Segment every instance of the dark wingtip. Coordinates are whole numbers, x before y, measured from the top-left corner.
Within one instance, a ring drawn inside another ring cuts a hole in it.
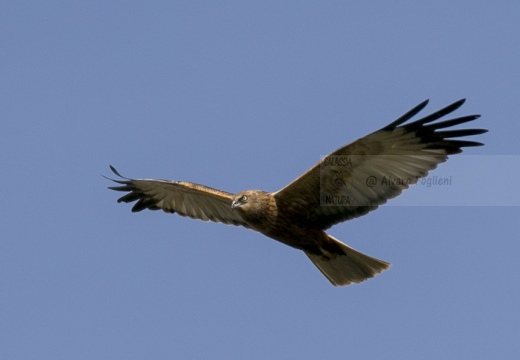
[[[382,130],[391,130],[402,124],[410,119],[426,107],[429,102],[429,99],[427,99],[422,102],[394,121],[388,125],[383,128]]]
[[[111,178],[104,175],[100,175],[107,179],[117,183],[120,184],[127,185],[127,181],[126,180],[132,180],[123,176],[111,165],[109,165],[110,168],[113,173],[119,177],[125,180],[116,180]],[[126,191],[121,189],[123,188],[121,187],[108,187],[109,189],[113,190],[122,191]]]
[[[428,104],[430,100],[428,99],[426,99],[418,105],[417,104],[417,108],[420,108],[421,110],[428,105]]]
[[[425,108],[428,104],[430,100],[428,99],[426,99],[423,101],[414,108],[415,110],[416,108],[416,112],[418,112]]]
[[[461,107],[466,101],[466,98],[463,98],[446,107],[444,110],[446,110],[446,114],[449,113],[450,113]]]
[[[115,168],[114,166],[110,165],[109,166],[109,167],[113,173],[122,178],[126,178],[120,174]]]
[[[451,105],[455,107],[455,109],[461,106],[466,102],[466,98],[462,98]]]

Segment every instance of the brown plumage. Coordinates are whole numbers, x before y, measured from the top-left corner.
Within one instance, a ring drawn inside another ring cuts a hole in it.
[[[365,214],[399,194],[447,159],[448,155],[460,153],[462,147],[481,146],[479,142],[451,139],[481,134],[488,130],[481,129],[440,130],[478,119],[479,115],[472,115],[439,122],[435,121],[459,108],[466,101],[462,99],[428,116],[410,123],[404,124],[425,107],[428,101],[423,102],[387,126],[335,151],[328,155],[308,171],[279,191],[272,193],[256,190],[249,190],[234,194],[189,182],[158,180],[144,180],[123,178],[111,165],[111,170],[123,180],[114,180],[121,185],[109,189],[127,192],[118,202],[136,202],[131,211],[137,212],[146,209],[163,211],[206,221],[210,220],[249,228],[304,252],[333,285],[345,285],[361,282],[387,269],[390,265],[385,262],[360,253],[327,234],[325,230],[336,224]]]

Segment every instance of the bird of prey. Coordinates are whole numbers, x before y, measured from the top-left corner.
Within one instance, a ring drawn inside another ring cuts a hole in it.
[[[459,108],[466,100],[462,99],[419,120],[407,122],[427,105],[427,99],[390,124],[329,154],[309,170],[280,190],[272,193],[259,190],[247,190],[234,194],[191,182],[124,178],[113,166],[109,167],[120,179],[112,180],[120,185],[108,188],[128,193],[117,200],[126,203],[136,202],[131,211],[138,212],[145,209],[160,210],[205,221],[209,220],[249,228],[292,247],[303,251],[328,280],[335,286],[361,282],[387,269],[390,264],[359,252],[327,234],[325,230],[336,224],[364,215],[381,205],[424,177],[440,163],[446,161],[449,155],[462,152],[462,148],[484,145],[474,141],[455,139],[485,133],[486,129],[447,129],[474,120],[480,115],[470,115],[442,121],[436,121]]]

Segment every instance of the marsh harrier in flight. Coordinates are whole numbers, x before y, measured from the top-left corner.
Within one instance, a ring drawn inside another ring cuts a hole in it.
[[[359,252],[327,234],[325,230],[338,223],[364,215],[381,205],[424,177],[439,164],[447,160],[448,155],[460,153],[463,147],[479,146],[484,144],[473,141],[453,139],[485,133],[485,129],[473,129],[445,130],[453,126],[476,120],[480,115],[470,115],[442,121],[437,120],[459,108],[466,100],[462,99],[424,118],[406,123],[427,105],[428,101],[424,101],[390,124],[329,154],[308,171],[277,192],[270,193],[258,190],[247,190],[234,194],[191,182],[143,179],[131,179],[121,176],[113,166],[109,167],[121,179],[113,181],[121,185],[109,189],[126,192],[118,201],[128,203],[136,201],[131,211],[138,212],[145,209],[160,210],[205,221],[209,220],[249,228],[292,247],[303,251],[328,280],[335,286],[361,282],[387,269],[390,264]]]

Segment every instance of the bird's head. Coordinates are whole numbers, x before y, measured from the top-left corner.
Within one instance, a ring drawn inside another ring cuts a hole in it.
[[[271,196],[270,194],[260,190],[247,190],[239,193],[234,196],[231,204],[231,208],[235,210],[239,210],[251,212],[252,211],[256,211],[265,207],[268,206]]]
[[[265,219],[271,215],[276,215],[276,207],[272,195],[266,192],[258,190],[249,190],[238,193],[234,196],[231,205],[232,210],[240,213],[241,215],[249,224],[251,226],[265,220]]]
[[[236,209],[240,207],[246,207],[251,203],[253,194],[249,191],[244,191],[235,195],[231,204],[231,209]]]

